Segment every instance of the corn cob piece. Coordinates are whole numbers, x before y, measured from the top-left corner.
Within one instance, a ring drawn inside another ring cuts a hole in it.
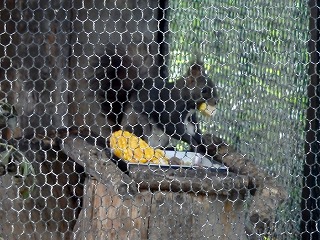
[[[120,158],[127,161],[135,163],[149,163],[164,164],[168,164],[169,162],[168,158],[165,156],[164,151],[158,149],[154,149],[148,145],[145,141],[139,138],[130,132],[120,130],[113,133],[110,138],[110,146],[113,150],[115,155]]]
[[[206,116],[213,117],[215,115],[216,107],[214,106],[209,105],[205,103],[203,103],[199,106],[198,110],[203,114]]]

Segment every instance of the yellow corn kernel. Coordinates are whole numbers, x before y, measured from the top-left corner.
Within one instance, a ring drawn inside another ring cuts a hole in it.
[[[163,151],[159,149],[154,149],[147,144],[147,143],[130,132],[120,130],[113,133],[110,138],[110,145],[114,152],[116,156],[130,162],[139,163],[155,163],[168,164],[168,159],[165,155]]]
[[[198,109],[202,114],[206,116],[213,117],[215,115],[216,107],[211,105],[205,104],[207,103],[202,103],[198,108]]]
[[[207,106],[207,104],[206,103],[202,103],[199,107],[198,110],[202,112],[206,110]]]

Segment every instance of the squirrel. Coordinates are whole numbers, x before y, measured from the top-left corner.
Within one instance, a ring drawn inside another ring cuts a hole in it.
[[[108,122],[114,131],[121,129],[126,130],[145,140],[151,146],[157,148],[169,148],[170,138],[181,140],[188,143],[193,151],[205,154],[207,149],[202,143],[202,136],[195,110],[203,108],[204,103],[208,108],[214,108],[218,102],[219,98],[216,87],[212,80],[206,75],[204,68],[204,64],[199,60],[192,61],[186,74],[174,82],[170,82],[166,79],[159,76],[153,70],[149,68],[150,74],[145,74],[145,77],[139,75],[141,72],[141,63],[134,63],[132,56],[136,53],[134,49],[111,45],[106,47],[106,54],[101,57],[95,64],[98,68],[95,76],[91,82],[91,88],[95,93],[96,98],[101,104],[102,113],[106,116]],[[144,57],[144,66],[151,66],[152,59]]]
[[[91,58],[91,66],[95,68],[94,75],[89,77],[90,92],[94,92],[96,102],[100,103],[102,109],[101,113],[105,115],[109,124],[114,126],[113,131],[118,130],[122,115],[124,111],[123,106],[128,101],[134,85],[138,84],[151,72],[153,76],[159,70],[152,67],[153,57],[148,55],[148,47],[141,44],[139,51],[136,46],[120,44],[115,45],[109,42],[105,47],[105,52],[102,56]]]
[[[207,149],[202,143],[202,135],[196,114],[196,110],[202,108],[202,105],[215,107],[219,100],[216,86],[213,82],[205,73],[203,62],[195,61],[190,67],[185,75],[174,82],[170,82],[160,77],[152,78],[147,78],[134,85],[128,100],[125,104],[123,109],[124,113],[121,122],[122,129],[132,133],[148,142],[150,146],[157,148],[164,148],[169,147],[170,137],[188,143],[193,151],[205,154]]]

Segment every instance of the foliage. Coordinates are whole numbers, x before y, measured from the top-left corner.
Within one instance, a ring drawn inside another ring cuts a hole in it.
[[[23,199],[29,198],[30,194],[34,188],[35,184],[35,172],[33,167],[31,163],[27,159],[24,154],[11,145],[4,143],[0,143],[0,164],[5,167],[10,174],[13,174],[13,177],[16,184],[18,186],[19,194]]]

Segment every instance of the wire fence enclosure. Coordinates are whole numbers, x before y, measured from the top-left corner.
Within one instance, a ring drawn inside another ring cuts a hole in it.
[[[319,1],[234,0],[172,1],[108,1],[90,0],[86,1],[2,0],[0,4],[0,78],[1,82],[0,99],[0,239],[269,239],[319,239],[319,106],[320,86],[318,73],[319,51]]]

